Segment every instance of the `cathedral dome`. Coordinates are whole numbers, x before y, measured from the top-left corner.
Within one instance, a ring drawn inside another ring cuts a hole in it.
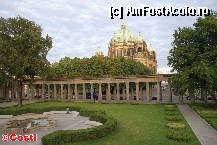
[[[138,36],[128,30],[125,24],[122,23],[121,26],[121,28],[118,32],[114,33],[113,38],[112,36],[111,42],[117,43],[120,42],[140,42],[144,41],[142,37],[143,36],[138,35],[140,36]]]

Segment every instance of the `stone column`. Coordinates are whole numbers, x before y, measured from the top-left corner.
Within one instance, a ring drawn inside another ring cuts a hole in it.
[[[45,96],[45,86],[46,85],[42,84],[42,91],[41,96],[44,100]]]
[[[152,97],[153,93],[152,89],[154,89],[152,87],[153,85],[151,81],[150,84],[148,85],[150,85],[149,89],[150,89],[149,93],[150,95],[150,99],[152,102],[152,98],[153,96]]]
[[[64,89],[63,91],[63,85],[65,84],[61,84],[61,98],[63,101],[64,98],[63,93]]]
[[[117,99],[119,102],[120,98],[120,94],[119,83],[116,83],[117,87]]]
[[[174,101],[172,99],[172,95],[171,84],[169,83],[171,83],[169,79],[168,83],[169,93],[170,102]]]
[[[29,95],[30,91],[30,85],[28,83],[26,93],[27,94],[27,98],[30,99],[30,93]],[[12,94],[11,96],[11,91],[9,89],[9,98],[11,98]]]
[[[159,104],[161,97],[161,82],[157,82],[157,101]]]
[[[103,84],[99,83],[99,98],[98,98],[100,102],[102,99],[102,85]]]
[[[139,98],[139,82],[136,82],[136,99],[138,102]]]
[[[147,103],[151,102],[150,101],[150,87],[149,82],[146,82],[146,93]]]
[[[75,95],[75,100],[79,100],[78,95],[78,89],[77,91],[78,87],[77,89],[77,84],[75,84],[75,91],[74,89]]]
[[[142,101],[144,101],[143,90],[143,86],[140,86],[139,93],[139,95]]]
[[[47,84],[48,88],[48,99],[50,99],[50,84]]]
[[[30,89],[30,95],[31,99],[34,99],[34,94],[35,96],[34,91],[34,86],[35,85],[31,84]]]
[[[129,97],[129,82],[126,82],[126,100],[129,101],[130,100]]]
[[[26,94],[25,89],[25,84],[22,84],[21,88],[22,90],[22,95],[21,93],[23,100],[25,97],[25,92]],[[7,95],[7,87],[6,90],[4,94],[6,97]]]
[[[68,99],[71,99],[71,91],[70,82],[68,85]]]
[[[36,90],[36,97],[37,99],[40,95],[40,85],[38,83],[35,90]]]
[[[93,83],[89,84],[91,85],[91,100],[93,100],[93,90],[94,92],[93,87]]]
[[[101,101],[102,99],[102,92],[101,83],[99,83],[99,91],[98,100]]]
[[[130,87],[130,95],[132,100],[134,100],[134,89],[132,85]]]
[[[85,83],[83,83],[83,100],[86,100],[86,92]]]
[[[114,96],[115,100],[117,100],[116,96],[117,98],[117,90],[115,85],[114,84],[113,94],[113,98]]]
[[[107,83],[107,92],[106,96],[107,94],[106,99],[110,101],[111,99],[110,87],[110,83]]]
[[[52,84],[54,85],[54,99],[57,99],[57,93],[56,84]]]

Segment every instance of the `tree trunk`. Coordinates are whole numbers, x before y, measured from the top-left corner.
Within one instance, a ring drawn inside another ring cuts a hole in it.
[[[189,95],[192,101],[195,102],[195,97],[194,93],[190,90],[189,91]]]
[[[23,91],[22,82],[23,84],[22,80],[18,80],[18,85],[19,93],[18,106],[21,107],[22,105],[23,97],[22,99],[23,95],[22,97]]]
[[[183,97],[185,96],[181,95],[181,103],[183,103]]]
[[[205,88],[203,86],[201,89],[201,99],[206,102],[207,102],[207,92]]]
[[[33,81],[34,77],[31,77],[29,86],[30,90],[30,93],[31,99],[34,99],[34,94]]]
[[[182,95],[179,95],[179,103],[182,104],[183,103],[182,100]]]

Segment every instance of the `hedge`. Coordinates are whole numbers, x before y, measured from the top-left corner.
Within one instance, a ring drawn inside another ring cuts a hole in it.
[[[56,131],[47,135],[42,138],[42,144],[45,145],[58,145],[64,143],[79,141],[84,140],[96,139],[107,135],[116,129],[117,125],[117,121],[114,119],[106,115],[104,111],[96,111],[84,110],[78,107],[73,107],[69,106],[70,110],[78,111],[79,112],[81,116],[85,116],[90,117],[90,121],[91,120],[97,121],[103,123],[103,125],[93,128],[76,130],[62,130]],[[23,106],[18,108],[19,107],[0,108],[0,114],[3,115],[7,115],[9,114],[14,115],[18,115],[26,113],[41,113],[50,111],[55,110],[66,110],[67,106],[64,105],[60,106],[46,106],[39,108],[37,106],[37,109],[29,104],[27,106],[27,104]],[[36,102],[39,104],[42,102]]]
[[[181,118],[180,115],[171,116],[170,114],[170,116],[166,116],[165,119],[168,121],[179,121],[183,119]]]
[[[186,142],[190,141],[190,138],[187,133],[184,132],[179,130],[168,130],[167,134],[167,138],[168,138],[175,141],[182,142]]]
[[[184,123],[180,122],[170,122],[166,124],[167,127],[173,129],[181,129],[186,127],[186,125]]]
[[[190,137],[189,137],[187,132],[186,127],[185,121],[181,114],[176,105],[165,105],[165,117],[167,124],[166,122],[167,129],[167,133],[166,137],[171,140],[173,140],[179,142],[188,142],[190,141]]]
[[[42,137],[42,145],[57,145],[75,142],[78,141],[91,140],[103,137],[109,134],[115,130],[117,126],[117,124],[116,120],[106,115],[104,112],[100,111],[89,111],[81,110],[80,113],[83,116],[89,116],[91,121],[92,120],[94,120],[103,123],[103,125],[93,128],[84,129],[76,130],[59,130]]]
[[[173,116],[181,114],[177,111],[167,111],[165,112],[167,116]]]

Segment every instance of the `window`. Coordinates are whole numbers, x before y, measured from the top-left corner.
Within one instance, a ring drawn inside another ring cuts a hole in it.
[[[142,48],[140,46],[137,50],[138,52],[142,52]]]

